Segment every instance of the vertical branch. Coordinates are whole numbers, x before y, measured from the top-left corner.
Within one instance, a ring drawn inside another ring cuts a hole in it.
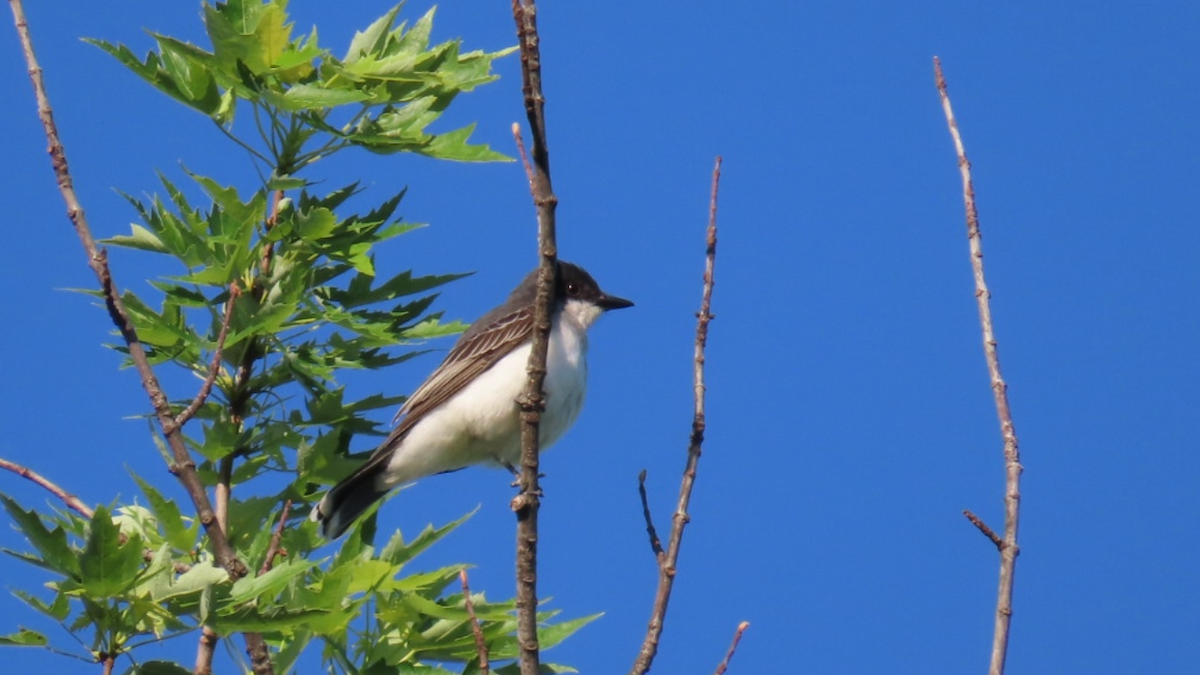
[[[552,295],[555,283],[557,253],[555,227],[556,198],[551,185],[544,113],[544,98],[541,86],[541,62],[534,0],[512,0],[512,10],[516,25],[522,68],[524,102],[532,136],[533,173],[530,177],[530,187],[537,212],[540,262],[531,351],[527,368],[528,380],[519,401],[521,409],[521,461],[520,492],[512,504],[517,516],[516,601],[518,613],[517,633],[521,675],[539,675],[540,656],[537,632],[537,565],[538,513],[540,506],[539,463],[539,424],[544,405],[543,387],[549,339]]]
[[[36,98],[38,115],[48,142],[48,149],[59,190],[66,204],[67,212],[102,291],[107,311],[127,346],[129,356],[149,397],[153,410],[172,453],[173,463],[169,470],[179,479],[189,496],[212,547],[214,558],[235,580],[246,575],[248,571],[243,562],[239,560],[216,516],[192,458],[185,445],[182,429],[171,409],[168,399],[155,375],[108,266],[106,252],[98,247],[91,233],[89,224],[74,188],[64,148],[61,142],[45,87],[42,70],[36,58],[28,23],[20,0],[9,0],[10,6]],[[267,646],[260,633],[244,633],[247,649],[253,653],[267,655]],[[255,661],[255,675],[266,675],[274,671],[269,659]]]
[[[641,649],[630,671],[631,675],[640,675],[648,671],[656,654],[676,573],[683,532],[690,519],[687,511],[701,453],[706,425],[705,416],[705,391],[704,372],[708,325],[714,317],[710,311],[713,286],[717,235],[717,200],[722,158],[718,156],[714,163],[706,244],[706,255],[701,306],[698,313],[693,365],[694,414],[685,469],[683,474],[677,507],[673,517],[666,554],[659,559],[659,580],[651,616]]]
[[[1012,598],[1016,558],[1019,552],[1017,541],[1020,497],[1019,482],[1022,469],[1017,438],[1007,395],[1007,385],[1001,373],[990,307],[990,293],[985,281],[980,230],[969,163],[953,111],[939,59],[934,57],[935,81],[957,154],[963,187],[970,257],[975,283],[975,292],[981,324],[984,350],[1003,440],[1006,479],[1004,536],[998,543],[1000,557],[999,583],[992,653],[989,675],[1001,675],[1004,670],[1012,610]],[[979,528],[986,534],[990,531],[985,525]]]

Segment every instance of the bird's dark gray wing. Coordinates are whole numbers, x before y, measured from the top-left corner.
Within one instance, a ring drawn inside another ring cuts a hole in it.
[[[515,348],[530,339],[532,331],[532,307],[524,307],[499,316],[486,315],[461,337],[442,363],[408,399],[397,415],[399,423],[375,454],[389,453],[395,441],[402,438],[424,415],[440,406],[460,391],[476,377],[487,370]]]

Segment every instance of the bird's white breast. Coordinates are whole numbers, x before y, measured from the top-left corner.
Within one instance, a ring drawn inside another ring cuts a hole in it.
[[[520,457],[520,431],[518,397],[525,388],[530,343],[526,343],[508,354],[436,410],[430,412],[413,427],[392,456],[384,480],[385,486],[392,486],[430,475],[482,463],[518,465]],[[559,439],[576,420],[585,399],[587,374],[587,328],[595,319],[568,303],[553,322],[547,358],[547,372],[545,381],[546,405],[539,427],[540,449],[545,450]]]

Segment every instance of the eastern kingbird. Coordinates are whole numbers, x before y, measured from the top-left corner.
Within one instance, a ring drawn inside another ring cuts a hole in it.
[[[332,488],[310,514],[329,540],[339,537],[363,511],[401,484],[435,474],[453,471],[475,464],[492,464],[511,468],[520,461],[520,431],[518,398],[525,386],[534,322],[534,308],[538,275],[535,269],[519,284],[504,303],[488,312],[464,332],[442,363],[408,399],[396,416],[399,423],[363,466]],[[586,389],[588,329],[605,311],[633,306],[631,301],[604,293],[596,282],[583,268],[561,260],[557,267],[545,381],[546,407],[540,418],[539,449],[546,450],[574,423],[582,407]]]

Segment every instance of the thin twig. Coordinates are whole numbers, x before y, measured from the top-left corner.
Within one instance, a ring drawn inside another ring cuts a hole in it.
[[[292,499],[287,499],[282,508],[279,521],[270,541],[264,561],[259,571],[260,576],[265,574],[272,569],[274,559],[280,552],[280,545],[283,533],[292,503]]]
[[[534,172],[529,160],[521,133],[519,123],[513,123],[511,129],[517,149],[529,183],[530,189],[532,194],[534,182]]]
[[[200,389],[196,396],[186,409],[174,418],[174,424],[179,427],[185,425],[196,413],[204,403],[210,393],[216,378],[220,371],[222,353],[229,329],[231,321],[235,299],[240,295],[240,286],[235,282],[230,285],[230,294],[224,309],[224,315],[215,346],[209,369]]]
[[[23,477],[46,489],[60,499],[70,508],[89,520],[94,516],[94,511],[75,496],[35,471],[16,463],[0,458],[0,469],[5,469]]]
[[[970,166],[956,120],[953,113],[945,79],[938,58],[934,57],[935,81],[956,150],[963,188],[970,255],[975,283],[975,293],[980,317],[984,350],[1003,440],[1006,480],[1004,537],[998,545],[1001,559],[993,644],[989,675],[1001,675],[1004,671],[1011,618],[1015,564],[1019,549],[1017,542],[1020,494],[1019,485],[1022,469],[1017,438],[1007,395],[1007,385],[1001,373],[990,307],[990,293],[985,281],[980,230]]]
[[[722,675],[725,673],[743,634],[749,626],[749,622],[744,621],[739,624],[736,630],[734,636],[725,656],[714,672],[714,675]]]
[[[648,502],[647,491],[645,485],[647,473],[644,468],[639,475],[639,494],[641,502],[650,545],[657,561],[661,564],[665,553],[662,547],[661,542],[654,525]]]
[[[84,211],[79,201],[45,87],[42,70],[37,61],[27,20],[20,0],[9,0],[37,103],[38,115],[48,142],[48,149],[59,189],[67,208],[67,214],[72,223],[101,289],[109,315],[127,346],[129,356],[149,397],[157,419],[173,455],[172,473],[176,475],[185,488],[209,539],[216,560],[235,581],[249,573],[244,563],[239,560],[223,529],[218,525],[211,504],[180,430],[175,424],[168,398],[162,389],[123,302],[107,263],[107,254],[95,243]],[[255,654],[269,654],[261,634],[249,632],[244,634],[248,650]],[[273,668],[268,658],[254,660],[255,675],[271,675]]]
[[[1004,540],[998,535],[984,522],[978,516],[968,509],[964,509],[962,514],[983,534],[998,547],[996,548],[1002,551],[1004,547]]]
[[[477,618],[468,582],[467,570],[461,569],[459,575],[464,597],[465,606],[469,616],[479,659],[479,675],[489,675],[489,651],[485,641],[481,626]]]
[[[540,651],[537,630],[537,562],[538,516],[541,493],[539,483],[539,423],[546,402],[543,389],[549,340],[551,309],[557,264],[555,213],[557,199],[552,190],[541,78],[541,63],[536,18],[537,10],[534,0],[512,0],[512,10],[517,32],[522,68],[523,96],[532,139],[532,166],[531,191],[538,218],[539,274],[534,309],[534,325],[525,387],[518,400],[521,412],[521,461],[520,492],[512,501],[517,520],[516,582],[517,634],[520,671],[522,675],[538,675],[540,671]]]
[[[651,616],[641,648],[630,671],[631,675],[641,675],[648,671],[656,654],[676,573],[683,532],[690,518],[687,511],[701,453],[706,424],[705,415],[705,393],[704,372],[708,325],[714,317],[710,312],[714,278],[714,272],[717,238],[717,201],[722,158],[718,156],[713,167],[708,226],[706,236],[706,253],[701,306],[698,312],[693,364],[694,415],[689,443],[687,460],[681,483],[679,499],[673,519],[666,554],[659,562],[659,579]]]

